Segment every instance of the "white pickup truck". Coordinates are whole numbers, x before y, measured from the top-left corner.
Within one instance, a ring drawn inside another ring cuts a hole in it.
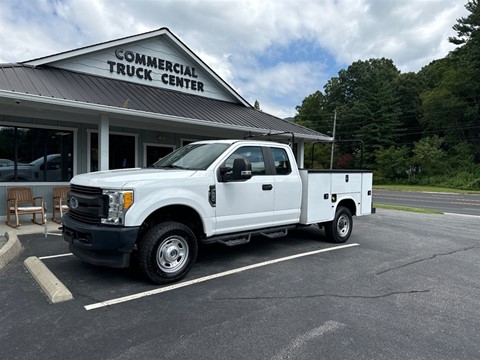
[[[324,228],[326,236],[331,242],[342,243],[348,240],[353,229],[352,215],[360,216],[372,213],[372,173],[368,171],[350,170],[298,170],[293,152],[288,145],[273,142],[246,140],[215,140],[196,142],[178,149],[155,163],[152,167],[106,171],[77,175],[71,181],[71,189],[68,195],[69,210],[63,218],[63,235],[74,255],[86,262],[109,267],[128,267],[134,258],[148,279],[159,284],[177,281],[185,276],[194,264],[197,254],[198,244],[218,242],[230,246],[248,243],[252,235],[263,235],[269,237],[285,236],[289,230],[299,226],[316,225]]]

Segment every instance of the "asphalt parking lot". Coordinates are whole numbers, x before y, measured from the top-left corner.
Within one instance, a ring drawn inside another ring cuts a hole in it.
[[[420,214],[380,209],[375,215],[355,219],[354,231],[346,249],[326,242],[322,231],[312,227],[290,233],[287,238],[272,240],[257,238],[247,245],[230,248],[214,245],[201,247],[197,263],[180,287],[171,289],[148,283],[135,270],[100,268],[85,264],[70,255],[66,244],[59,236],[38,234],[19,236],[25,249],[19,257],[0,271],[0,300],[1,306],[0,359],[65,359],[134,359],[142,358],[187,359],[480,359],[480,316],[478,311],[480,303],[479,257],[480,253],[480,217]],[[28,256],[37,256],[73,294],[74,300],[51,304],[22,264]],[[223,276],[208,278],[235,269],[240,270]],[[198,284],[194,279],[205,279]],[[259,266],[242,270],[246,266]]]

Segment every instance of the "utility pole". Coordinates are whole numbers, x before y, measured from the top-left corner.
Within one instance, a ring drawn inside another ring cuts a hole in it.
[[[333,161],[335,142],[336,122],[337,112],[335,108],[334,114],[334,118],[333,131],[332,136],[333,134],[333,138],[331,150],[330,168],[331,169],[333,169]]]

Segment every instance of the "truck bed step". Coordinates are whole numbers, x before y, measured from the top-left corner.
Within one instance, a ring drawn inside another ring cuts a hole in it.
[[[288,232],[288,230],[289,229],[285,228],[280,230],[269,232],[262,232],[261,235],[266,237],[270,239],[273,239],[287,236]]]
[[[251,236],[249,235],[246,236],[233,238],[227,239],[229,238],[223,238],[218,240],[218,242],[224,245],[229,246],[234,246],[249,243],[250,241]]]
[[[294,229],[298,225],[286,225],[288,226],[283,226],[271,228],[266,228],[262,229],[231,234],[219,235],[203,239],[201,243],[207,244],[216,243],[220,243],[228,246],[232,246],[249,243],[252,236],[262,235],[272,239],[285,236],[287,235],[289,229]]]

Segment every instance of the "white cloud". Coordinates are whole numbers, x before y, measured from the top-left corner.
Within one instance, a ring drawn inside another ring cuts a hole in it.
[[[286,99],[295,100],[295,104],[300,104],[302,99],[310,93],[315,92],[318,88],[319,84],[323,84],[327,80],[322,70],[323,65],[318,63],[299,62],[297,63],[279,63],[272,67],[265,69],[260,69],[256,68],[243,71],[246,75],[246,81],[242,82],[241,90],[245,97],[252,103],[256,100],[260,102],[262,109],[274,106],[273,100],[277,99],[277,106],[287,108],[286,104],[281,99]],[[298,98],[299,88],[306,95]],[[292,109],[290,103],[290,115],[287,116],[292,116]],[[277,111],[272,112],[277,114]]]
[[[200,50],[195,52],[196,55],[213,70],[214,70],[216,74],[220,76],[223,80],[230,84],[234,78],[234,70],[231,63],[229,59],[230,55],[228,54],[223,54],[222,57],[217,57],[212,55],[202,50]]]
[[[264,101],[259,100],[261,110],[269,114],[272,114],[280,118],[284,118],[293,117],[295,113],[292,113],[292,108],[288,106],[283,106],[282,104],[274,103],[271,102],[267,99]]]
[[[126,0],[119,2],[103,0],[1,0],[0,5],[0,62],[17,62],[156,29],[166,26],[206,62],[209,66],[250,101],[259,100],[264,109],[269,108],[273,114],[295,113],[294,107],[315,90],[322,89],[327,79],[355,61],[382,57],[391,58],[401,71],[417,71],[431,61],[445,56],[454,47],[448,41],[449,36],[455,35],[452,27],[458,18],[468,15],[462,1],[442,0],[245,0]],[[302,51],[295,54],[288,53],[291,43],[305,41],[318,46],[318,53],[324,53],[317,59],[304,59]],[[268,61],[264,61],[268,53]]]

